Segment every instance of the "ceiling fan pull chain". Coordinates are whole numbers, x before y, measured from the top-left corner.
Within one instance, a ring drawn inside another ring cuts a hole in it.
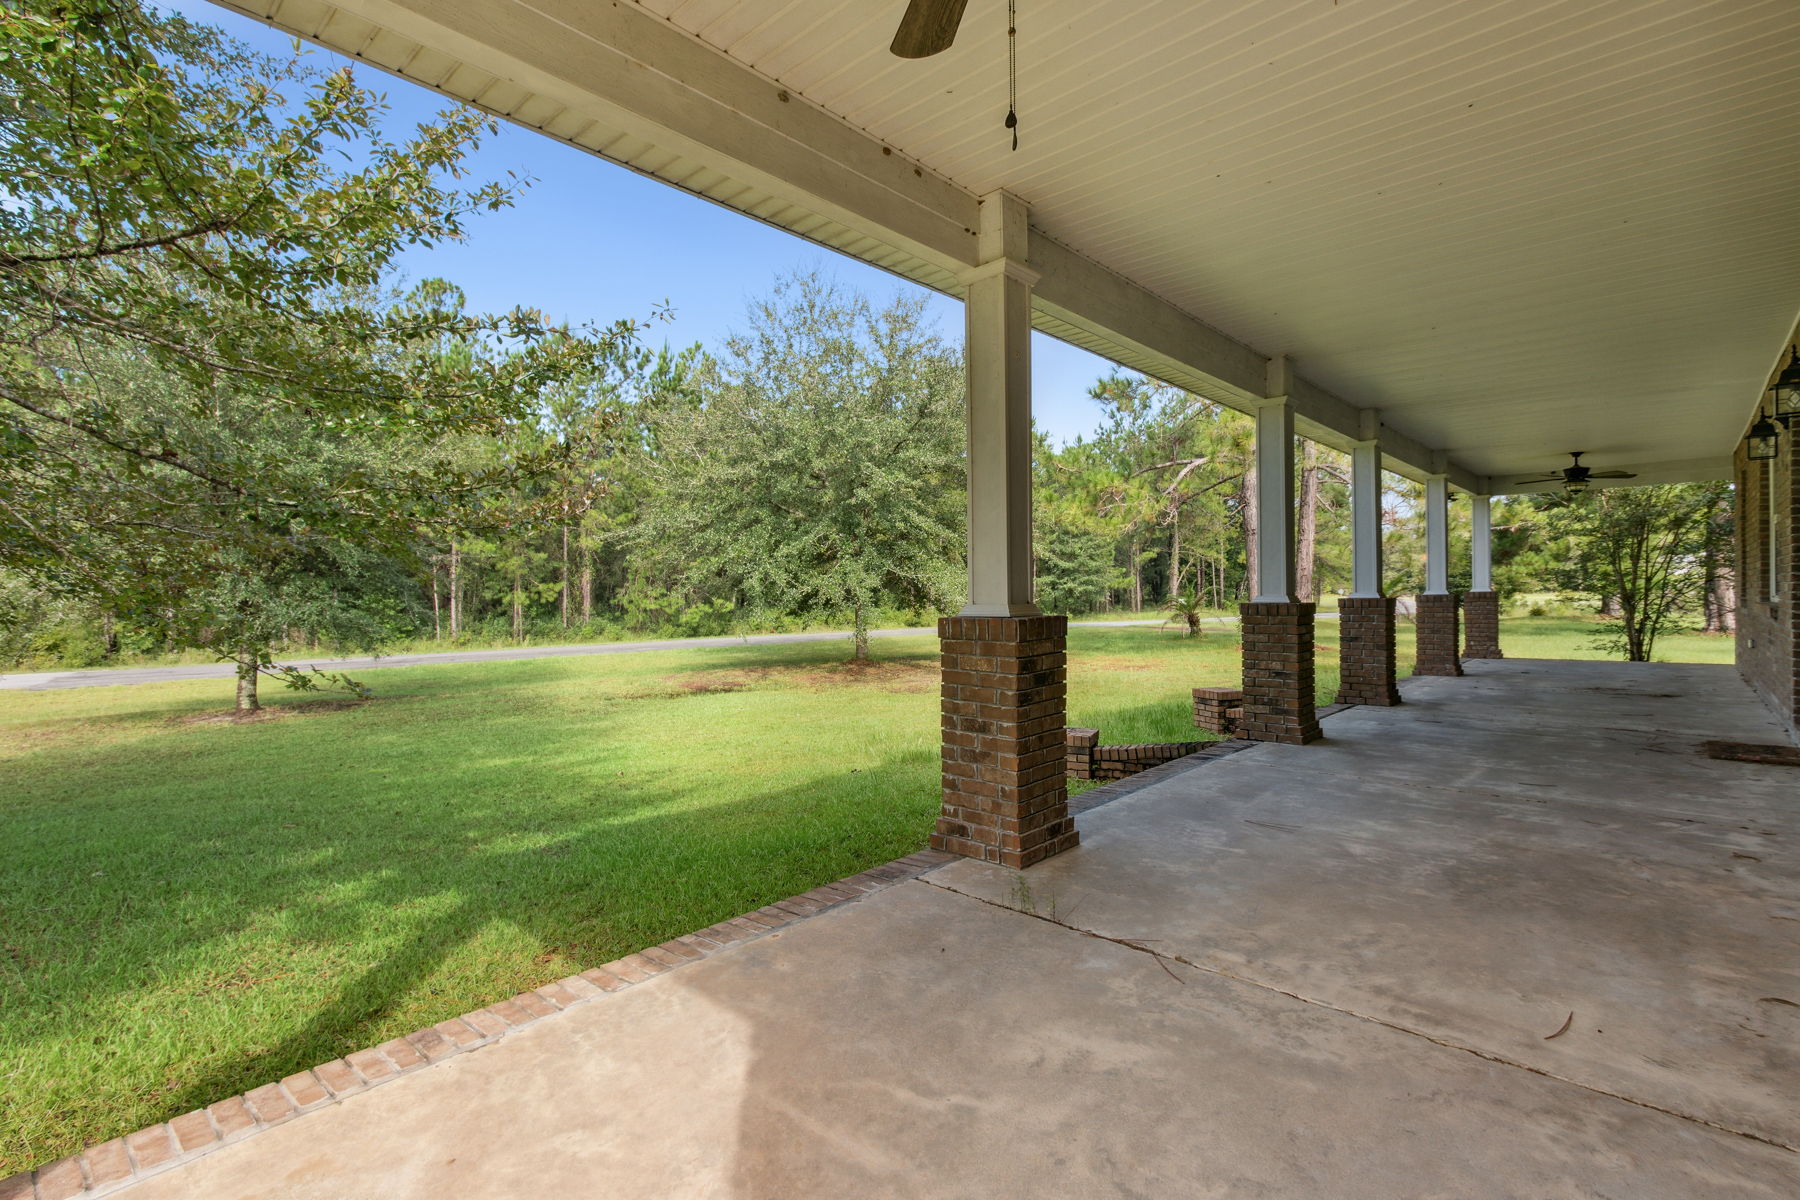
[[[1004,124],[1012,133],[1012,150],[1016,152],[1019,145],[1018,133],[1017,100],[1016,21],[1016,0],[1008,0],[1008,42],[1009,108]]]

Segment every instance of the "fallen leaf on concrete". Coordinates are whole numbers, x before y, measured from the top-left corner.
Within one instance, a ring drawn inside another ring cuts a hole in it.
[[[1572,1026],[1574,1015],[1572,1010],[1559,1029],[1552,1034],[1545,1037],[1544,1040],[1552,1040],[1561,1036],[1568,1032]]]

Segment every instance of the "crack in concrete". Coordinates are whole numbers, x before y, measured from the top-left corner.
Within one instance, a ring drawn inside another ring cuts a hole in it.
[[[1553,1081],[1792,1153],[1800,1153],[1800,1146],[1783,1141],[1577,1080],[1488,1051],[1445,1039],[1387,1019],[1353,1010],[1172,954],[1152,949],[1143,940],[1110,936],[1035,912],[1025,910],[961,890],[920,874],[915,881],[1008,912],[1151,956],[1167,971],[1166,958],[1198,971],[1292,999],[1301,1003],[1386,1028],[1499,1065],[1515,1068]]]

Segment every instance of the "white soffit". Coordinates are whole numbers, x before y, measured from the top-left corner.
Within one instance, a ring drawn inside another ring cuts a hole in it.
[[[1128,5],[1019,0],[1019,152],[1006,136],[1006,21],[1004,0],[971,0],[954,48],[932,60],[898,61],[885,50],[905,0],[644,0],[641,8],[890,147],[963,193],[1010,189],[1031,204],[1033,228],[1251,347],[1288,354],[1308,380],[1386,420],[1480,476],[1540,474],[1579,448],[1593,467],[1692,463],[1698,475],[1727,460],[1800,307],[1800,7],[1796,0],[1457,0],[1144,0]],[[674,149],[637,143],[519,81],[485,75],[437,49],[423,49],[313,0],[255,0],[236,7],[941,289],[956,290],[945,266],[708,171]],[[345,0],[365,15],[468,7],[469,0]],[[1039,325],[1108,354],[1103,339],[1050,317]]]

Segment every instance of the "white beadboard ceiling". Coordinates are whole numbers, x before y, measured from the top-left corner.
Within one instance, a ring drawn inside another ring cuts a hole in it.
[[[1019,149],[1011,152],[1006,130],[1005,0],[971,0],[954,48],[928,61],[899,61],[885,49],[906,0],[642,0],[642,8],[972,194],[1006,188],[1030,203],[1034,228],[1264,354],[1287,354],[1308,378],[1484,476],[1535,474],[1581,448],[1594,468],[1728,457],[1800,313],[1800,2],[1792,0],[1154,0],[1019,0]],[[534,101],[531,83],[477,70],[466,47],[382,46],[384,13],[441,9],[457,0],[240,0],[243,10],[943,289],[952,277],[667,150],[623,137],[565,104]],[[1091,337],[1047,321],[1052,330],[1104,351]]]

